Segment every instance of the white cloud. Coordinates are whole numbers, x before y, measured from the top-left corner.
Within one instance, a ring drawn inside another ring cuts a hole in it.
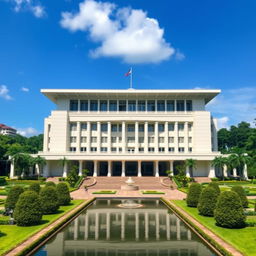
[[[30,137],[36,135],[40,134],[39,133],[35,128],[29,127],[27,128],[17,128],[17,133],[21,135],[26,137]]]
[[[176,60],[181,61],[185,59],[185,55],[181,52],[180,51],[178,48],[175,53],[175,58]]]
[[[25,92],[29,92],[29,88],[23,87],[22,86],[21,91]]]
[[[228,117],[224,116],[225,117],[217,118],[218,130],[224,128],[229,128],[229,127],[228,123],[229,119]]]
[[[36,17],[39,18],[43,17],[45,15],[45,11],[43,6],[39,5],[34,5],[36,6],[31,6],[31,10]]]
[[[101,44],[98,48],[91,50],[90,55],[93,57],[118,57],[122,59],[127,63],[157,63],[168,59],[175,54],[175,49],[168,43],[164,40],[164,30],[160,28],[157,20],[147,16],[147,13],[142,10],[138,10],[129,8],[117,8],[116,5],[108,2],[97,2],[94,0],[86,0],[79,4],[79,12],[75,13],[67,12],[62,12],[62,18],[60,22],[61,26],[73,32],[81,30],[79,31],[89,32],[90,39]],[[176,58],[183,59],[184,55],[178,52]]]
[[[6,85],[0,85],[0,97],[6,99],[7,100],[11,100],[12,98],[9,94],[9,90]]]

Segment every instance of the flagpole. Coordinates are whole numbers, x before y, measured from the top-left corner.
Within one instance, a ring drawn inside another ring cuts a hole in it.
[[[132,89],[132,78],[133,72],[132,71],[132,67],[129,69],[131,70],[130,81],[130,89]]]

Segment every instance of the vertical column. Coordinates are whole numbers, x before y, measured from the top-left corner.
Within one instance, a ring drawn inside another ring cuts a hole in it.
[[[109,240],[110,238],[110,212],[107,212],[106,215],[106,239]]]
[[[233,168],[233,176],[236,177],[237,177],[237,168]]]
[[[190,177],[190,171],[188,166],[186,166],[186,177]]]
[[[107,136],[108,140],[107,138],[108,142],[107,140],[107,146],[108,144],[107,149],[108,153],[112,152],[111,151],[111,122],[106,123],[108,124],[107,132]]]
[[[170,161],[169,164],[170,169],[169,167],[169,169],[172,173],[172,175],[174,171],[173,168],[173,161]]]
[[[81,122],[77,122],[77,139],[76,148],[77,148],[76,152],[79,153],[80,153],[81,139]]]
[[[139,159],[138,164],[138,177],[141,177],[142,176],[141,171],[141,161]]]
[[[125,153],[126,151],[126,124],[123,120],[122,125],[122,153]]]
[[[88,218],[88,213],[86,213],[85,216],[85,223],[84,230],[85,228],[84,232],[85,230],[84,239],[87,240],[88,238],[88,228],[89,230],[88,223],[89,225]]]
[[[125,161],[122,161],[122,171],[121,176],[124,177],[125,177]]]
[[[156,240],[159,240],[160,236],[159,231],[159,212],[155,213],[156,228]]]
[[[184,141],[185,151],[183,152],[187,153],[188,151],[188,122],[185,122],[184,127]]]
[[[189,228],[187,231],[187,239],[189,240],[193,239],[192,238],[191,230]]]
[[[97,152],[99,153],[100,152],[101,140],[101,122],[97,122]]]
[[[112,161],[108,161],[108,171],[107,176],[110,177],[111,177]]]
[[[247,165],[245,162],[243,169],[243,175],[244,179],[248,180],[248,174],[247,169]]]
[[[181,236],[180,231],[180,220],[177,216],[176,223],[176,232],[177,240],[180,240],[180,234]]]
[[[135,153],[138,153],[139,137],[139,124],[136,120],[135,125]]]
[[[88,120],[87,125],[87,152],[89,153],[91,150],[91,124]]]
[[[148,122],[145,122],[144,127],[144,146],[145,144],[144,148],[144,152],[147,153],[148,153]]]
[[[178,122],[175,122],[174,127],[174,152],[177,153],[178,153]]]
[[[125,238],[125,212],[121,212],[121,239],[124,240]]]
[[[158,153],[159,149],[159,142],[158,144],[159,139],[158,124],[158,122],[155,122],[155,143],[154,141],[155,147],[155,152]]]
[[[40,174],[40,171],[39,166],[37,163],[35,166],[35,171],[37,176],[41,175]]]
[[[74,222],[74,240],[77,240],[78,238],[78,218],[76,218]]]
[[[145,239],[148,240],[149,228],[149,219],[148,212],[143,213],[145,214],[144,218],[145,216]]]
[[[170,240],[170,215],[168,214],[166,214],[166,236],[167,240]]]
[[[211,161],[209,161],[209,172],[208,177],[210,178],[214,178],[215,176],[215,168],[216,167],[212,166]]]
[[[15,172],[14,166],[14,162],[12,161],[10,157],[8,158],[11,160],[10,169],[10,177],[11,179],[14,178],[15,174],[14,172]]]
[[[139,213],[137,213],[139,212],[135,213],[135,236],[136,240],[139,240]]]
[[[65,162],[63,170],[63,177],[65,177],[66,179],[67,176],[68,164]]]
[[[224,177],[228,177],[228,170],[227,165],[224,165],[223,168],[223,175]]]
[[[83,160],[79,160],[79,176],[82,176],[83,162]]]
[[[168,153],[168,144],[169,146],[168,137],[169,139],[168,132],[168,122],[165,122],[165,153]]]
[[[154,164],[155,162],[155,177],[159,177],[159,161],[155,161]]]
[[[95,214],[95,240],[98,240],[99,236],[99,214],[97,211]]]
[[[98,167],[97,169],[98,161],[96,160],[94,160],[94,168],[93,177],[97,177],[97,171]]]

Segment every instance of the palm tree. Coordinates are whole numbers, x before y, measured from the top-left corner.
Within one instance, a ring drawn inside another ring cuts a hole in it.
[[[243,171],[242,174],[243,178],[248,179],[247,168],[247,166],[251,164],[252,162],[252,157],[251,157],[247,155],[249,154],[246,153],[242,154],[239,156],[240,160],[240,164],[244,165],[242,167]]]
[[[212,166],[216,167],[220,169],[222,174],[222,178],[224,181],[224,167],[227,163],[227,158],[220,156],[216,157],[215,157],[212,162]]]
[[[33,167],[33,159],[29,154],[23,153],[17,153],[12,156],[11,160],[14,165],[17,172],[17,175],[20,176],[23,174],[27,174],[29,173],[29,169],[32,165]]]
[[[38,175],[38,179],[41,174],[43,169],[43,168],[46,164],[46,160],[45,158],[38,155],[37,157],[33,159],[33,163],[37,165],[38,165],[38,172],[39,170]]]
[[[192,159],[186,159],[185,162],[186,167],[188,167],[190,171],[190,176],[193,177],[193,171],[195,167],[196,169],[196,160]]]
[[[235,171],[235,174],[237,169],[241,164],[240,159],[240,158],[238,154],[234,154],[234,153],[230,155],[229,155],[227,159],[227,164],[231,170]],[[233,174],[234,176],[234,171]]]

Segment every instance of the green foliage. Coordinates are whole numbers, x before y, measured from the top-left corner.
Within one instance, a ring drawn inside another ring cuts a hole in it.
[[[241,202],[243,207],[246,208],[248,207],[248,200],[246,196],[246,193],[242,186],[235,185],[237,186],[233,186],[231,190],[232,191],[237,193],[240,198]]]
[[[220,195],[218,199],[214,213],[214,217],[217,225],[222,227],[231,228],[240,228],[245,227],[246,222],[245,224],[246,217],[244,214],[242,204],[238,194],[232,191],[225,191],[220,194]]]
[[[58,201],[59,205],[68,205],[70,203],[71,199],[69,191],[69,189],[66,183],[62,182],[58,183],[56,188],[57,190]]]
[[[49,186],[56,187],[56,184],[52,181],[48,181],[47,183],[46,181],[45,187],[51,187]]]
[[[56,213],[59,207],[57,191],[55,187],[51,186],[43,187],[39,195],[41,205],[42,213],[45,214],[51,214]]]
[[[209,186],[204,189],[203,189],[199,199],[198,206],[197,205],[199,213],[200,214],[204,216],[214,216],[214,210],[216,206],[217,200],[217,199],[219,195],[218,191],[212,186],[213,187]]]
[[[39,224],[42,218],[41,204],[40,203],[39,197],[37,193],[33,191],[26,191],[20,195],[19,199],[16,205],[14,212],[14,218],[18,226],[29,226]]]
[[[85,179],[87,177],[89,172],[91,172],[87,169],[83,169],[82,171],[82,175]]]
[[[0,177],[0,186],[3,186],[7,184],[6,179],[6,177],[2,176],[4,177]]]
[[[184,164],[179,164],[181,165],[177,165],[176,168],[178,172],[178,175],[175,176],[177,180],[182,186],[183,187],[185,187],[189,184],[187,183],[191,180],[187,177],[186,176],[185,172],[186,168],[186,165]]]
[[[66,179],[68,183],[69,183],[71,187],[74,187],[76,183],[79,179],[78,172],[78,167],[74,165],[73,165],[70,172],[68,174],[67,179]]]
[[[29,188],[29,190],[35,191],[35,192],[39,194],[41,187],[40,188],[40,183],[38,182],[34,183],[32,183]]]
[[[208,186],[216,190],[217,194],[219,195],[221,191],[220,190],[219,186],[217,182],[212,182],[208,184]]]
[[[29,154],[25,153],[18,153],[12,156],[12,162],[14,163],[15,169],[16,174],[19,176],[23,175],[28,176],[29,170],[30,167],[33,166],[33,159]]]
[[[188,206],[191,207],[197,207],[201,193],[202,189],[201,185],[198,183],[192,183],[189,188],[189,191],[188,192],[186,201]]]
[[[20,194],[21,194],[25,191],[24,190],[21,186],[13,186],[10,190],[7,197],[5,205],[5,210],[10,209],[14,210],[15,208],[15,206],[19,198]]]

